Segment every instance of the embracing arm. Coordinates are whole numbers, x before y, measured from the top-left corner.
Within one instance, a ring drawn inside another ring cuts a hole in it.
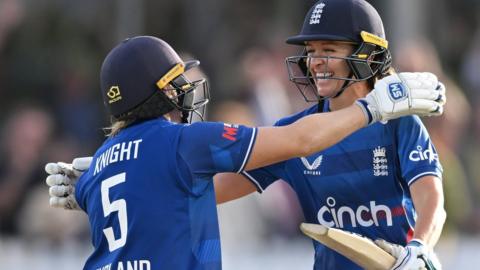
[[[445,100],[445,89],[432,73],[401,73],[387,76],[376,83],[374,89],[363,99],[358,100],[354,105],[338,111],[307,116],[288,126],[279,127],[259,128],[256,141],[244,170],[251,170],[291,158],[301,156],[306,156],[324,149],[338,142],[348,135],[366,125],[378,121],[384,121],[410,114],[416,114],[422,116],[438,115],[442,113]],[[76,171],[81,171],[74,161],[73,168],[71,164],[51,163],[47,164],[46,171],[49,175],[46,182],[50,187],[50,205],[57,207],[70,208],[75,199],[73,195],[75,183],[78,178]],[[239,192],[232,193],[217,193],[217,201],[221,203],[250,193],[254,191],[253,185],[242,176],[235,177],[228,182],[217,184],[219,192],[225,191],[229,187],[235,189],[237,185],[236,181],[240,183]],[[88,166],[91,161],[91,156],[88,160]]]
[[[277,127],[267,127],[259,128],[257,138],[250,158],[244,170],[250,170],[295,157],[303,156],[307,156],[324,149],[338,142],[353,132],[365,126],[367,122],[366,117],[360,106],[355,104],[338,111],[327,113],[309,115],[287,126]]]
[[[214,182],[216,199],[216,203],[220,204],[243,197],[256,191],[256,188],[254,184],[250,182],[247,178],[240,174],[230,173],[219,173],[214,176]]]
[[[440,236],[446,217],[446,213],[444,209],[444,200],[442,184],[441,180],[434,176],[424,176],[413,183],[410,187],[410,189],[413,201],[417,214],[417,218],[413,238],[421,240],[433,248]]]
[[[357,100],[354,104],[344,109],[327,113],[309,115],[287,126],[259,128],[257,138],[250,158],[244,169],[249,170],[257,168],[291,158],[301,156],[306,156],[322,150],[338,142],[353,132],[368,124],[378,121],[384,121],[410,114],[417,114],[421,116],[440,115],[443,110],[445,91],[443,84],[439,83],[435,75],[428,73],[401,73],[388,76],[377,82],[374,88],[365,98]],[[391,89],[396,89],[396,92]]]
[[[250,170],[268,165],[291,158],[299,156],[307,156],[319,151],[336,143],[348,135],[366,124],[366,118],[360,106],[356,105],[352,105],[342,110],[329,113],[315,114],[307,116],[288,126],[258,128],[257,138],[250,158],[244,170]],[[217,204],[219,204],[240,198],[256,191],[256,186],[241,174],[227,173],[219,173],[214,176],[214,184]]]

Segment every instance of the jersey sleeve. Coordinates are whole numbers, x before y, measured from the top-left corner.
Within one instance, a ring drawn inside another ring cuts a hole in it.
[[[441,179],[443,170],[436,150],[430,138],[427,130],[418,116],[409,116],[400,118],[396,129],[396,133],[398,146],[398,153],[402,176],[402,178],[406,180],[408,185],[410,185],[423,176],[430,175],[436,176]]]
[[[254,170],[248,171],[242,171],[241,174],[247,178],[251,182],[255,185],[258,192],[261,193],[270,185],[276,181],[280,179],[286,180],[283,176],[283,169],[285,165],[285,161],[263,167]],[[305,115],[307,114],[303,111],[302,113],[281,119],[274,124],[274,126],[283,126],[288,125],[294,122]]]
[[[178,144],[178,154],[188,165],[192,173],[199,174],[214,174],[220,172],[234,172],[238,173],[242,171],[248,161],[256,139],[257,129],[244,126],[231,125],[222,123],[202,122],[198,122],[184,127],[181,132]]]
[[[285,167],[287,161],[281,162],[253,170],[248,172],[244,171],[241,174],[243,175],[256,186],[258,192],[262,193],[269,185],[278,180],[282,179],[289,182],[289,178],[287,177]],[[318,105],[316,104],[305,110],[281,119],[276,122],[273,126],[285,126],[293,123],[305,116],[318,112]]]
[[[88,170],[81,175],[80,176],[76,184],[75,185],[75,191],[74,195],[78,205],[85,213],[86,211],[86,206],[87,198],[85,198],[85,194],[88,192],[84,192],[85,186],[87,182],[86,180],[85,182],[85,178],[88,179]]]
[[[274,182],[280,179],[288,180],[283,174],[284,170],[285,162],[281,162],[274,164],[253,170],[249,171],[242,171],[241,174],[243,175],[251,182],[256,186],[258,192],[261,193],[270,185]]]

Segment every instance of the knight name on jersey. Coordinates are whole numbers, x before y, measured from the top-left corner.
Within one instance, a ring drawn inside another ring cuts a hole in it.
[[[94,176],[107,166],[113,163],[124,161],[132,159],[137,159],[140,144],[142,141],[142,139],[135,140],[126,142],[118,143],[114,145],[109,148],[96,158],[95,165],[95,169],[93,174]]]
[[[124,261],[126,262],[120,261],[112,264],[112,263],[96,269],[97,270],[151,270],[151,264],[149,260],[134,260],[132,261]]]

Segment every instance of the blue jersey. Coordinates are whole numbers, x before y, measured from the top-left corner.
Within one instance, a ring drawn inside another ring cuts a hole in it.
[[[430,175],[441,177],[442,169],[435,149],[425,128],[417,116],[407,116],[394,120],[390,120],[386,124],[376,123],[355,132],[337,144],[331,147],[307,157],[295,158],[266,167],[242,173],[255,184],[260,192],[278,179],[283,179],[295,190],[303,210],[307,222],[321,224],[357,233],[373,239],[382,238],[391,242],[403,245],[412,237],[416,214],[409,189],[410,185],[423,176]],[[339,254],[314,241],[315,253],[315,269],[361,269],[355,264]],[[285,125],[293,122],[304,116],[317,112],[317,105],[300,113],[280,120],[276,125]]]
[[[199,269],[221,269],[220,243],[213,180],[213,175],[219,172],[238,172],[242,170],[248,159],[255,140],[256,129],[240,126],[233,126],[221,123],[197,123],[189,125],[176,124],[162,118],[136,124],[122,131],[117,135],[106,140],[94,156],[91,167],[79,180],[76,186],[76,198],[79,205],[88,215],[91,229],[94,251],[85,264],[84,269],[93,270],[125,270],[182,269],[186,270]]]

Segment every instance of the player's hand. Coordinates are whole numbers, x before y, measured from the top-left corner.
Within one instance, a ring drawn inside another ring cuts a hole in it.
[[[387,76],[376,83],[374,89],[364,98],[360,99],[356,102],[364,111],[368,118],[368,124],[380,121],[385,121],[407,115],[416,114],[420,116],[435,116],[443,114],[443,106],[446,100],[445,90],[444,86],[433,73],[418,73],[420,72],[410,73],[406,72]]]
[[[379,239],[374,241],[378,246],[396,258],[397,260],[393,267],[390,269],[395,270],[417,270],[422,269],[433,270],[437,270],[441,269],[441,265],[438,260],[434,252],[422,243],[422,241],[415,239],[411,240],[405,247],[398,245],[390,243],[382,239]]]
[[[75,198],[75,185],[78,179],[82,174],[82,173],[88,169],[92,161],[92,157],[84,157],[82,158],[77,158],[73,160],[72,164],[64,163],[65,162],[50,163],[46,164],[45,169],[48,175],[46,179],[46,182],[49,187],[50,200],[49,202],[52,207],[57,207],[72,210],[80,210]]]

